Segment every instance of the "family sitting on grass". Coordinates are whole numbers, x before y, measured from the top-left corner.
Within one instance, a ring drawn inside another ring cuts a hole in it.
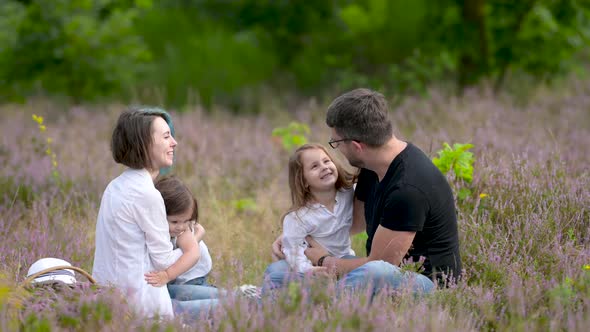
[[[276,261],[266,268],[260,296],[270,295],[289,282],[296,282],[307,276],[336,276],[339,291],[369,291],[374,295],[383,290],[407,290],[417,294],[426,294],[457,280],[462,272],[454,198],[447,180],[419,148],[394,136],[385,99],[381,94],[367,89],[355,89],[336,98],[328,108],[326,122],[331,129],[330,147],[339,151],[349,162],[360,170],[357,175],[349,174],[321,144],[307,144],[297,149],[289,160],[289,184],[293,206],[283,216],[283,233],[271,246]],[[171,117],[164,110],[144,108],[125,111],[120,115],[112,135],[111,148],[114,161],[128,167],[122,174],[110,182],[103,194],[96,226],[96,249],[92,274],[99,284],[116,286],[127,294],[130,303],[147,316],[171,317],[179,313],[195,319],[217,305],[220,294],[227,293],[207,284],[207,276],[213,265],[203,238],[205,230],[198,222],[198,204],[189,189],[176,177],[159,177],[160,171],[173,166],[176,143]],[[367,232],[366,257],[357,257],[351,247],[350,236],[363,230]],[[407,271],[399,267],[404,260],[422,263],[420,273]]]

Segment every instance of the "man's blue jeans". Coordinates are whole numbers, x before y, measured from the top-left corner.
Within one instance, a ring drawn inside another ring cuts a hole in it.
[[[424,294],[432,292],[435,288],[434,283],[424,275],[413,272],[403,271],[398,267],[384,261],[371,261],[351,271],[339,279],[338,284],[338,289],[348,291],[366,291],[368,287],[372,289],[371,295],[373,296],[383,289],[406,290],[410,288],[414,294]],[[287,282],[301,280],[303,276],[300,274],[292,272],[288,264],[284,259],[273,263],[268,266],[264,274],[264,279],[262,291],[263,295],[274,289],[283,288]]]

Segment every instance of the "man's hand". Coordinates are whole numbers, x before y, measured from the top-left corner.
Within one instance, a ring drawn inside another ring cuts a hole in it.
[[[154,271],[146,273],[144,276],[147,283],[155,287],[161,287],[166,285],[170,280],[168,275],[166,271],[165,270],[163,271]]]
[[[315,267],[318,261],[322,256],[329,255],[328,251],[321,245],[310,236],[309,235],[305,238],[309,246],[304,252],[307,258],[311,261]]]
[[[277,237],[277,239],[273,242],[272,247],[272,259],[273,261],[277,261],[282,260],[286,258],[282,251],[282,234]]]
[[[336,277],[336,274],[329,270],[327,267],[323,266],[319,267],[320,266],[314,266],[307,271],[307,273],[315,277],[318,277],[327,278],[331,279]]]

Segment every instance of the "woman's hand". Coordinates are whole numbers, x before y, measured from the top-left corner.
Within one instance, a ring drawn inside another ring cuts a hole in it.
[[[277,237],[277,239],[273,242],[272,247],[272,259],[273,261],[277,261],[282,260],[286,258],[282,251],[282,234]]]
[[[149,272],[144,275],[144,277],[148,284],[149,284],[155,287],[160,287],[164,286],[169,282],[171,281],[166,271],[165,270],[163,271],[155,271]]]

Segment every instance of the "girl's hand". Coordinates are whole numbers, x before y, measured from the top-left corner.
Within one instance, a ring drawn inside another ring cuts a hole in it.
[[[147,283],[155,287],[161,287],[165,285],[169,282],[171,281],[168,276],[167,272],[165,270],[163,271],[155,271],[149,272],[144,275],[144,277]]]
[[[203,240],[204,236],[206,232],[202,225],[200,223],[196,223],[194,227],[195,227],[195,231],[194,236],[197,243]]]

